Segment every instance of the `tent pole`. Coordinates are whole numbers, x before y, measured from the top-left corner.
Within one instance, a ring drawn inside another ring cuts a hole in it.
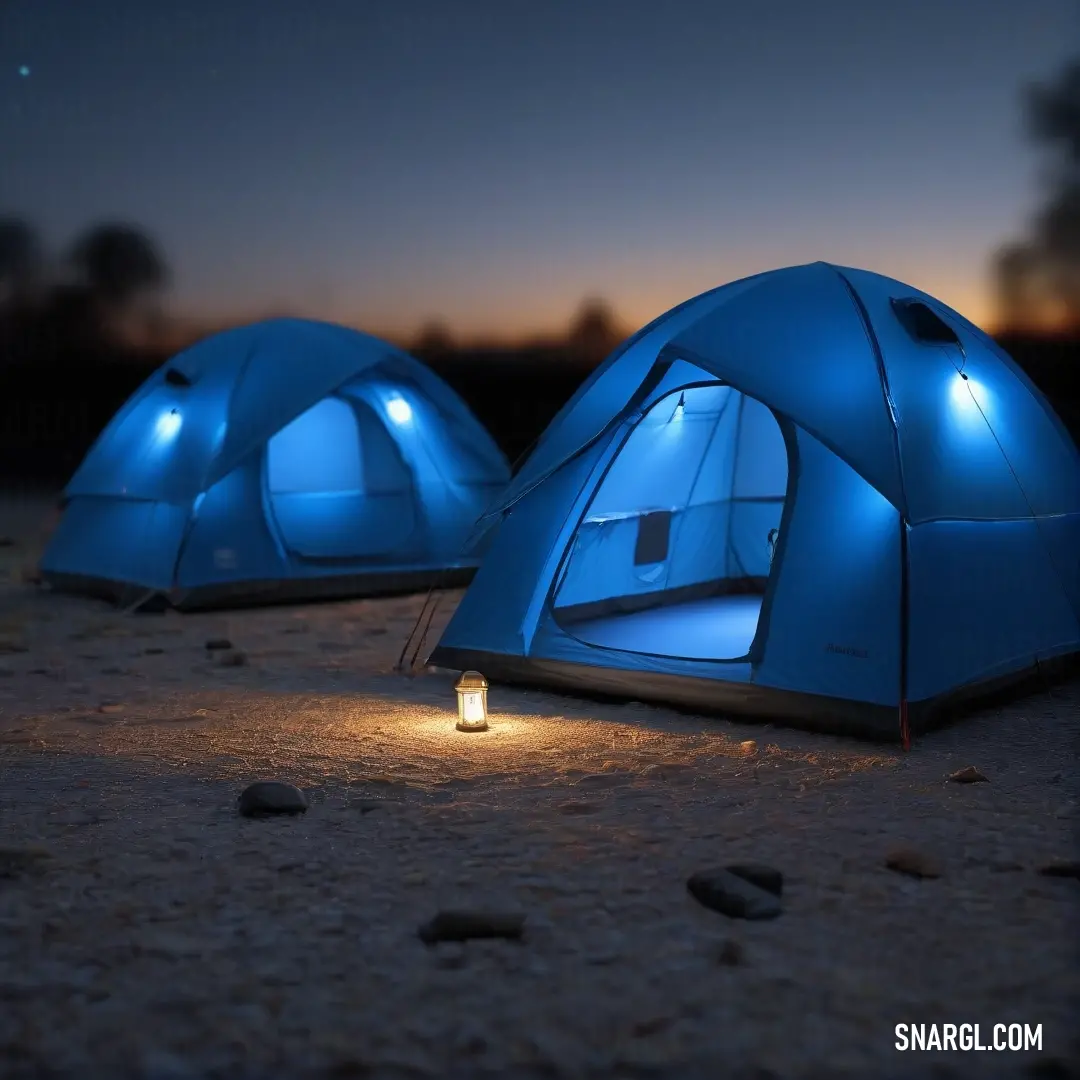
[[[905,750],[910,750],[910,732],[908,708],[909,564],[908,527],[906,517],[907,503],[900,433],[900,419],[892,394],[882,348],[866,305],[850,280],[841,270],[834,267],[858,312],[874,354],[884,400],[891,426],[902,501],[899,514],[901,575],[900,622],[899,722],[901,739]]]

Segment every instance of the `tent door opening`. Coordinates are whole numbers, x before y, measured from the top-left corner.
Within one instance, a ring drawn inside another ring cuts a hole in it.
[[[779,423],[770,408],[723,383],[687,386],[660,398],[632,428],[598,486],[569,545],[555,593],[553,611],[558,626],[583,643],[624,651],[690,659],[734,660],[746,657],[756,634],[764,595],[774,562],[789,479],[788,450]]]
[[[402,551],[418,524],[412,475],[388,430],[372,409],[364,403],[329,396],[298,417],[268,441],[266,460],[267,488],[272,515],[287,551],[301,559],[341,561]]]

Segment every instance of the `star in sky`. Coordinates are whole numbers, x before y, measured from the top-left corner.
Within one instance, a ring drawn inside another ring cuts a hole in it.
[[[30,76],[31,71],[30,67],[26,65],[21,65],[18,70],[20,77],[26,78]]]

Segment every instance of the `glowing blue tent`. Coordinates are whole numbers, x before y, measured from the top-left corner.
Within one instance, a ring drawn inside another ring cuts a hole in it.
[[[952,698],[1080,649],[1080,454],[1048,403],[1009,357],[978,329],[936,300],[908,286],[872,273],[817,263],[743,279],[686,302],[642,330],[602,365],[560,413],[488,517],[493,533],[486,559],[430,659],[441,666],[479,669],[491,678],[781,718],[809,726],[892,738],[924,725]]]
[[[462,556],[462,546],[483,510],[510,478],[505,458],[459,397],[424,365],[383,341],[336,325],[280,318],[213,335],[176,357],[148,379],[107,426],[65,490],[63,516],[42,561],[43,578],[55,587],[97,593],[130,603],[141,593],[161,594],[180,607],[258,600],[393,592],[469,580],[477,562]]]

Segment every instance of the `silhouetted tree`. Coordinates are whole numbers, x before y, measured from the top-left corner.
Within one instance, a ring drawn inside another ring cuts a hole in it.
[[[43,249],[37,233],[29,223],[17,217],[2,217],[0,221],[0,305],[16,302],[33,294],[41,284],[44,262]]]
[[[1048,157],[1046,205],[1033,219],[1028,239],[1005,246],[994,259],[1001,317],[1007,329],[1021,329],[1054,323],[1080,331],[1080,59],[1066,66],[1055,81],[1028,89],[1026,96],[1027,125],[1031,134],[1044,148]]]
[[[1060,156],[1056,166],[1063,170],[1065,182],[1073,182],[1080,178],[1080,57],[1065,66],[1054,83],[1036,85],[1027,91],[1027,102],[1029,127],[1033,136],[1056,150]]]
[[[44,276],[45,259],[40,238],[31,224],[17,216],[0,217],[0,367],[25,364],[35,359]]]
[[[126,349],[145,347],[159,336],[162,319],[158,293],[169,281],[168,267],[156,243],[139,228],[125,223],[103,223],[88,229],[75,240],[68,254],[68,263],[75,272],[75,281],[56,299],[72,321],[68,337],[73,347],[110,355]]]
[[[607,356],[623,337],[609,303],[601,299],[592,298],[585,301],[572,321],[567,338],[567,346],[578,356],[591,362],[597,362]]]
[[[1043,263],[1039,253],[1030,242],[1016,242],[1002,247],[995,256],[994,267],[997,307],[1000,321],[1004,327],[1012,329],[1022,328],[1035,319],[1033,313],[1042,305],[1046,292],[1046,283],[1039,281]]]
[[[167,284],[169,277],[167,266],[155,242],[138,228],[123,223],[107,223],[91,228],[76,240],[69,255],[69,261],[80,277],[82,284],[108,309],[114,312],[123,310],[142,294],[156,292]]]
[[[412,348],[418,355],[427,356],[438,356],[447,354],[455,350],[455,343],[449,331],[444,324],[438,321],[431,321],[424,325],[417,336]]]

